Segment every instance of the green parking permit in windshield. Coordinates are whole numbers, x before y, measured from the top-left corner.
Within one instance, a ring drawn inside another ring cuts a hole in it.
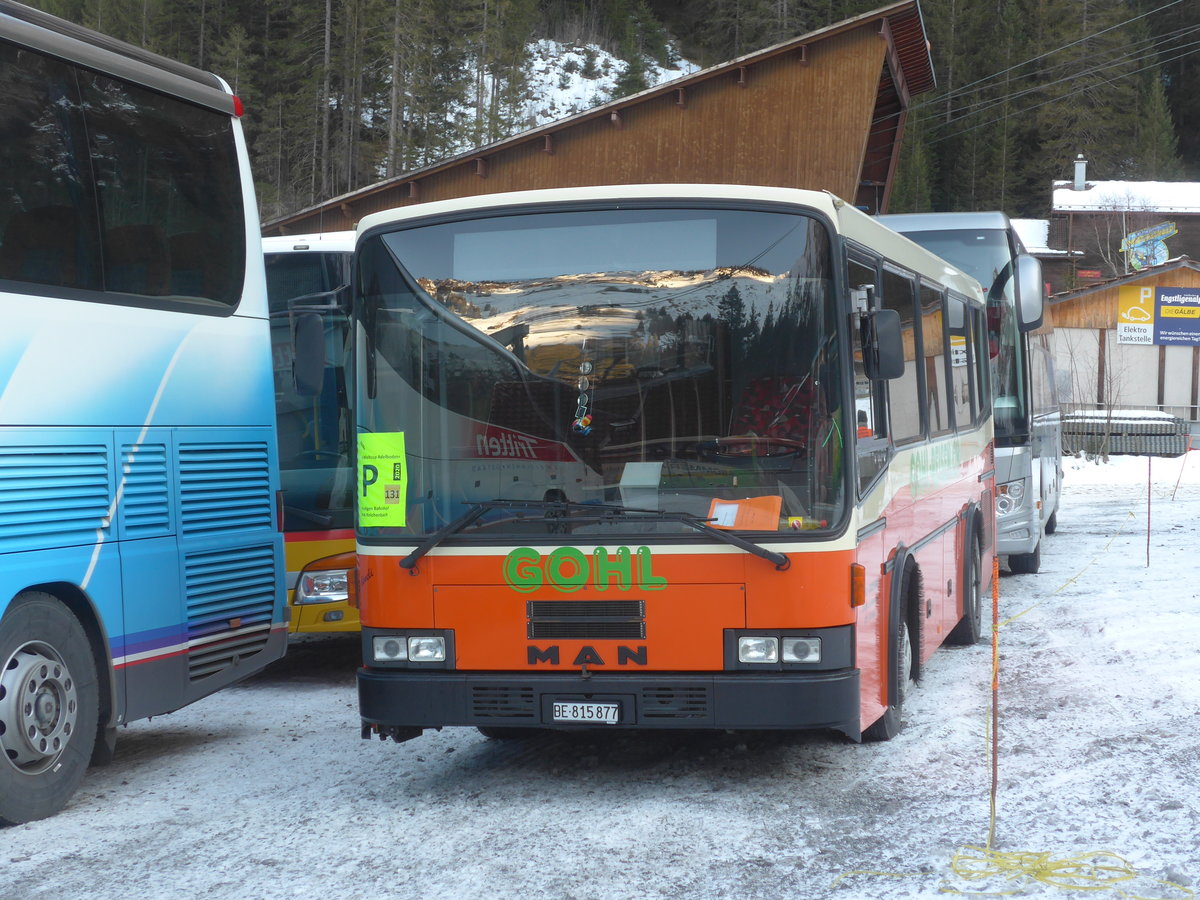
[[[362,433],[358,435],[358,478],[359,482],[358,513],[358,524],[363,527],[404,527],[406,522],[407,471],[405,449],[405,434],[401,432],[388,433]]]

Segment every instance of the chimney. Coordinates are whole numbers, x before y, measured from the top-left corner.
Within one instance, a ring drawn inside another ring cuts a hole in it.
[[[1074,162],[1074,180],[1073,189],[1076,191],[1083,191],[1087,189],[1086,178],[1087,161],[1080,152]]]

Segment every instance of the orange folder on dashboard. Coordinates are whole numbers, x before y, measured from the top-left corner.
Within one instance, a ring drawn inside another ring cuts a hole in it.
[[[777,531],[779,526],[782,497],[776,495],[734,500],[714,499],[710,505],[708,524],[713,528],[730,530]]]

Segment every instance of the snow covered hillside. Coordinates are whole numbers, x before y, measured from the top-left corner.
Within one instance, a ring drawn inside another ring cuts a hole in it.
[[[545,39],[528,44],[529,99],[526,104],[525,114],[530,127],[536,127],[584,111],[612,99],[613,87],[628,64],[595,45],[575,46]],[[653,63],[647,67],[646,77],[652,87],[698,70],[697,66],[680,59],[675,67],[663,67]]]

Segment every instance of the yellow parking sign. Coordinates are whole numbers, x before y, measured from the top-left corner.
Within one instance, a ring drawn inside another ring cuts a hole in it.
[[[359,433],[358,438],[358,524],[363,527],[402,527],[406,524],[407,494],[407,469],[405,449],[405,434],[401,432],[386,433]]]
[[[1155,298],[1154,287],[1123,286],[1118,289],[1118,316],[1116,325],[1117,341],[1124,344],[1150,344],[1154,343]]]

